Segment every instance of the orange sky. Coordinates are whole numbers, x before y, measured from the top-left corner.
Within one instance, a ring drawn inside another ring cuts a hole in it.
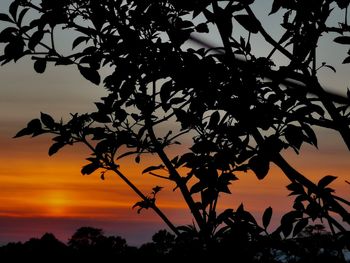
[[[73,226],[79,227],[79,222],[105,228],[112,234],[123,234],[134,243],[139,243],[140,237],[130,235],[136,227],[145,233],[140,240],[148,241],[155,229],[166,227],[152,211],[146,211],[138,215],[131,207],[139,198],[115,175],[111,173],[106,175],[106,180],[101,180],[98,173],[87,176],[81,176],[80,170],[88,153],[84,148],[79,146],[66,148],[53,157],[48,157],[47,150],[49,143],[49,138],[34,138],[10,139],[1,137],[0,166],[0,222],[6,225],[15,220],[16,224],[12,229],[0,230],[0,237],[10,235],[12,239],[19,238],[25,239],[33,235],[40,236],[43,232],[52,231],[64,240],[68,238],[74,230]],[[278,221],[282,213],[288,211],[292,203],[292,198],[287,197],[288,193],[285,187],[288,183],[287,179],[276,167],[272,167],[270,175],[264,180],[259,182],[253,174],[239,174],[240,180],[233,182],[231,187],[232,195],[224,195],[219,209],[232,207],[236,208],[242,201],[246,208],[260,219],[262,211],[269,206],[274,207],[274,225]],[[300,156],[291,153],[287,156],[290,161],[316,182],[326,174],[331,174],[341,177],[332,184],[339,194],[346,197],[350,194],[350,187],[343,181],[349,178],[348,172],[350,167],[348,160],[349,156],[346,149],[338,148],[335,135],[331,137],[334,144],[330,145],[328,140],[321,141],[321,151],[314,150],[310,147],[304,147],[304,154]],[[173,186],[168,183],[141,173],[142,169],[152,163],[153,158],[149,157],[142,160],[141,165],[135,165],[131,159],[121,163],[121,168],[147,195],[153,186],[158,185],[166,187],[160,193],[157,203],[176,224],[186,224],[191,223],[190,216],[177,192],[172,192]],[[57,222],[54,224],[47,224],[51,221]],[[18,229],[28,229],[22,232]],[[11,235],[7,231],[14,231]]]

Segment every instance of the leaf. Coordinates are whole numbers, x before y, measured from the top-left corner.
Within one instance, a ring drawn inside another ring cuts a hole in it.
[[[169,103],[170,105],[174,105],[179,104],[185,102],[185,100],[182,96],[182,99],[181,97],[177,97],[172,99],[171,99]]]
[[[30,135],[33,133],[32,129],[30,129],[27,127],[22,129],[12,138],[18,138],[23,136]]]
[[[187,164],[192,163],[195,159],[195,155],[192,153],[186,153],[184,154],[180,157],[178,162],[177,165],[179,167],[183,165],[183,164]]]
[[[172,80],[171,80],[164,83],[161,88],[160,95],[161,101],[163,106],[162,106],[164,110],[165,111],[169,110],[171,105],[168,103],[167,103],[170,98],[170,95],[173,89],[173,85]]]
[[[244,206],[242,202],[237,209],[236,212],[238,214],[242,214],[245,210],[244,211]]]
[[[159,186],[154,186],[156,187],[152,188],[152,190],[154,194],[155,195],[163,189],[163,187]]]
[[[312,220],[316,220],[315,219],[320,217],[320,214],[322,209],[320,205],[315,202],[312,202],[308,204],[305,210],[305,213],[309,215],[312,219]]]
[[[266,159],[259,156],[254,156],[249,160],[248,165],[252,171],[256,174],[257,178],[260,180],[264,179],[268,173],[269,169],[269,161]]]
[[[236,15],[234,17],[242,27],[243,27],[248,31],[255,34],[259,32],[259,27],[256,21],[252,19],[249,15]]]
[[[34,63],[34,68],[37,73],[41,74],[45,72],[47,64],[47,61],[44,59],[37,59]]]
[[[84,166],[83,167],[81,170],[81,173],[84,175],[89,175],[99,168],[99,164],[95,162],[93,162]]]
[[[307,109],[308,109],[310,113],[314,112],[318,114],[323,117],[325,116],[325,112],[323,108],[319,105],[313,104],[309,105],[308,104]]]
[[[4,48],[4,55],[7,56],[8,59],[16,61],[21,58],[24,54],[24,48],[25,44],[22,39],[18,38],[14,39],[12,40],[14,41],[8,40],[11,41],[8,45]],[[3,40],[2,37],[0,41]]]
[[[190,148],[193,151],[191,152],[197,153],[214,152],[217,148],[217,146],[214,142],[210,141],[203,140],[205,141],[200,141],[196,143]]]
[[[41,123],[39,119],[34,119],[30,121],[27,125],[28,128],[33,130],[33,131],[41,129]]]
[[[263,225],[265,229],[267,228],[270,223],[273,211],[274,210],[270,207],[268,207],[264,212],[262,219]]]
[[[281,220],[281,229],[284,236],[286,238],[289,236],[293,229],[293,224],[295,221],[296,216],[295,211],[291,211],[284,215]]]
[[[184,21],[179,21],[179,22],[178,24],[181,29],[186,29],[191,28],[195,25],[192,24],[194,23],[188,20],[182,20]]]
[[[209,31],[208,27],[206,23],[201,23],[196,26],[196,31],[200,33],[209,33]]]
[[[202,208],[206,208],[217,196],[217,192],[210,188],[207,188],[207,189],[201,192]]]
[[[48,151],[49,156],[51,156],[58,152],[61,148],[65,146],[65,145],[66,144],[59,142],[52,144]]]
[[[181,124],[181,129],[184,130],[189,128],[192,123],[192,122],[189,115],[185,110],[181,109],[174,109],[174,112],[176,117],[176,121],[180,122]]]
[[[99,112],[95,112],[91,114],[91,117],[94,121],[102,123],[110,123],[112,121],[110,117],[107,115]]]
[[[294,237],[300,233],[308,224],[308,218],[303,218],[299,220],[294,227],[293,233],[293,237]]]
[[[103,140],[102,140],[97,143],[95,147],[95,152],[99,154],[102,154],[109,151],[114,144],[115,146],[115,141],[111,138]]]
[[[345,58],[342,63],[342,64],[346,64],[350,63],[350,56],[346,58]]]
[[[32,50],[34,50],[37,45],[39,44],[42,39],[43,39],[44,35],[45,32],[43,30],[39,30],[34,33],[33,34],[30,38],[28,44],[28,48]]]
[[[305,192],[305,191],[303,187],[300,183],[295,182],[290,184],[286,188],[292,192],[290,195],[297,195],[304,194]]]
[[[218,124],[220,120],[220,115],[218,111],[216,111],[210,116],[210,120],[208,125],[208,129],[214,130],[216,129]]]
[[[350,45],[350,36],[338,36],[340,37],[336,37],[333,41],[340,44],[345,44]]]
[[[0,43],[7,43],[13,40],[14,37],[18,31],[18,29],[13,27],[9,27],[5,28],[2,32],[1,30],[0,37]]]
[[[53,128],[55,124],[55,122],[53,118],[49,115],[41,112],[41,120],[44,125],[49,128]]]
[[[192,225],[186,225],[188,226],[183,225],[185,226],[180,226],[176,227],[179,231],[187,233],[190,233],[194,231],[194,229]]]
[[[87,27],[77,26],[77,31],[78,31],[88,36],[92,36],[96,35],[96,29],[89,27]]]
[[[174,166],[175,167],[177,168],[178,166],[179,156],[175,156],[171,161],[171,162]]]
[[[141,211],[143,209],[148,209],[150,207],[150,203],[145,200],[141,201],[140,201],[134,204],[132,208],[133,209],[137,207],[139,207],[139,210],[138,208],[137,212],[139,215]]]
[[[340,9],[344,9],[344,8],[348,7],[350,1],[348,0],[336,0],[335,2],[337,3]]]
[[[223,172],[221,176],[220,177],[220,181],[222,182],[226,182],[238,180],[237,176],[231,172]]]
[[[287,125],[287,127],[285,130],[285,137],[291,147],[295,148],[299,151],[302,144],[304,141],[304,135],[302,131],[301,127],[300,127],[293,125]]]
[[[205,189],[206,188],[208,187],[203,183],[201,182],[198,182],[192,186],[190,190],[190,194],[198,193],[199,192]]]
[[[241,35],[240,39],[240,43],[241,47],[245,47],[246,45],[245,40]]]
[[[308,125],[303,125],[302,127],[308,138],[310,143],[311,144],[315,146],[317,149],[318,145],[317,138],[315,133],[313,129]]]
[[[39,119],[32,119],[27,125],[28,133],[30,130],[30,134],[34,137],[43,133],[45,131],[43,131],[41,123]],[[23,129],[22,131],[22,135],[24,133]]]
[[[164,165],[160,165],[156,166],[151,166],[147,168],[142,171],[142,174],[147,173],[151,171],[158,170],[164,168]]]
[[[79,65],[78,68],[83,77],[92,82],[93,84],[98,85],[100,84],[101,78],[97,70],[91,68],[85,67]]]
[[[276,13],[282,6],[281,0],[274,0],[274,2],[273,2],[271,10],[269,14],[267,15],[270,15]]]
[[[293,208],[297,211],[301,211],[302,213],[305,209],[304,204],[303,205],[302,201],[299,201],[300,197],[300,194],[295,200],[293,206]]]
[[[87,41],[89,38],[85,36],[81,36],[77,37],[73,42],[72,45],[72,49],[76,48],[76,47],[84,41]]]
[[[218,183],[217,190],[218,192],[222,192],[224,193],[231,194],[231,192],[228,186],[229,183],[224,184],[220,183],[219,185]]]
[[[19,1],[14,1],[14,3],[13,1],[9,7],[9,12],[13,18],[15,21],[16,19],[17,12],[19,5],[20,2]]]
[[[336,176],[328,175],[324,177],[318,182],[318,187],[323,189],[328,185],[331,183],[336,179],[338,178]]]
[[[257,223],[254,217],[251,213],[247,211],[243,211],[242,216],[245,220],[249,222],[254,224],[257,228],[258,227]]]
[[[13,21],[7,14],[1,13],[0,14],[0,20],[6,22],[11,22],[12,24]]]
[[[26,9],[23,9],[20,13],[18,17],[17,23],[20,25],[22,24],[22,21],[25,15],[29,10],[29,8],[24,8]]]

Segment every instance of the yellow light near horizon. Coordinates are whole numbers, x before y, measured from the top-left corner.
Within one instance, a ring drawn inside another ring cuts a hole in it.
[[[49,192],[44,198],[43,206],[46,206],[46,209],[48,213],[48,216],[52,216],[56,217],[63,216],[66,214],[66,209],[69,203],[69,201],[65,195],[64,192],[56,191],[52,191],[54,192]]]
[[[0,217],[13,218],[51,218],[73,220],[77,219],[112,220],[116,222],[156,222],[163,226],[160,220],[152,210],[143,210],[140,216],[132,206],[141,199],[114,172],[107,172],[104,181],[100,179],[99,170],[88,176],[82,176],[79,169],[88,162],[83,159],[90,155],[83,147],[67,147],[51,158],[47,156],[47,149],[51,143],[47,138],[16,140],[2,146],[8,150],[0,154]],[[280,216],[293,206],[293,197],[288,197],[289,191],[285,188],[290,182],[280,169],[271,164],[270,174],[263,180],[258,180],[252,172],[235,174],[240,180],[232,182],[230,188],[232,195],[220,194],[222,198],[218,204],[218,213],[228,208],[237,208],[242,202],[246,210],[251,212],[260,220],[262,212],[271,205],[274,212],[274,221],[278,221]],[[162,180],[146,173],[142,174],[143,169],[149,166],[160,164],[160,159],[153,155],[144,155],[139,164],[135,163],[133,156],[118,161],[121,172],[141,190],[145,195],[149,195],[156,185],[164,187],[157,197],[157,204],[175,224],[186,224],[192,220],[191,215],[179,190],[175,188],[175,184],[168,180]],[[344,152],[322,152],[307,148],[302,157],[292,152],[285,156],[290,163],[316,183],[325,175],[332,174],[340,177],[331,186],[335,188],[340,196],[345,197],[349,195],[349,185],[345,184],[344,180],[349,180],[348,155]],[[180,148],[178,152],[168,151],[171,157],[182,153]],[[186,176],[188,170],[180,169],[181,176]],[[194,199],[198,200],[200,195],[196,194]],[[5,140],[0,136],[0,144]]]

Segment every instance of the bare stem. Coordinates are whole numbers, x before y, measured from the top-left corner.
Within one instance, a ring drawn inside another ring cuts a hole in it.
[[[174,180],[179,188],[182,194],[200,229],[203,230],[205,226],[205,223],[187,187],[186,182],[179,174],[164,151],[162,146],[157,139],[154,132],[152,123],[149,117],[146,120],[146,125],[150,138],[154,145],[156,151],[158,155],[166,167],[169,171],[170,175],[170,179]]]
[[[113,163],[109,162],[109,166],[110,166],[108,169],[116,173],[133,191],[140,197],[145,201],[148,201],[148,199],[131,181],[119,170],[117,165],[113,162]],[[150,203],[150,206],[157,214],[168,226],[178,237],[180,234],[178,230],[175,226],[167,217],[156,205],[155,203]],[[84,138],[83,137],[82,141],[88,148],[94,152],[95,152],[95,150],[93,146]]]
[[[146,196],[126,177],[123,173],[119,171],[118,167],[114,164],[113,166],[112,164],[111,170],[115,172],[133,191],[145,201],[147,201],[148,200]],[[178,237],[180,234],[178,230],[173,224],[166,216],[155,204],[156,203],[151,203],[150,206],[157,214],[168,226]]]

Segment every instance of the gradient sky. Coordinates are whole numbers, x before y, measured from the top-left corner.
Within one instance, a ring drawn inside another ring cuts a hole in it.
[[[64,242],[79,226],[91,226],[103,228],[109,235],[123,235],[131,245],[149,241],[155,230],[166,227],[152,211],[146,211],[139,215],[130,207],[140,199],[115,176],[111,174],[103,182],[97,174],[82,177],[80,170],[88,153],[83,147],[67,147],[52,158],[47,155],[47,150],[50,143],[49,137],[12,139],[15,133],[25,126],[28,121],[39,116],[40,112],[48,113],[57,118],[68,119],[69,113],[93,111],[93,103],[105,94],[103,89],[96,87],[81,77],[74,67],[49,67],[43,75],[36,74],[29,59],[24,59],[16,64],[10,64],[0,68],[0,245],[10,241],[26,240],[31,237],[39,237],[46,232],[52,232]],[[349,179],[350,164],[349,160],[350,154],[343,145],[338,134],[320,130],[319,134],[319,151],[304,145],[302,154],[298,156],[291,152],[286,154],[288,160],[302,172],[315,181],[328,174],[339,176],[333,185],[339,195],[349,197],[350,187],[343,182]],[[264,181],[258,181],[252,173],[240,175],[240,180],[233,183],[231,196],[224,196],[221,208],[238,206],[241,202],[259,218],[266,207],[272,206],[275,212],[274,221],[278,221],[282,213],[289,209],[293,199],[287,197],[288,193],[285,187],[289,182],[277,168],[272,167],[270,175]],[[183,206],[182,200],[177,192],[172,192],[173,186],[164,184],[141,174],[142,168],[154,162],[153,157],[148,157],[138,166],[129,160],[122,163],[122,170],[146,193],[150,192],[152,187],[158,184],[166,187],[159,195],[158,204],[177,225],[191,223],[189,213]],[[319,53],[324,61],[330,61],[338,70],[337,74],[324,70],[321,75],[324,85],[344,94],[349,83],[350,69],[348,65],[342,66],[340,64],[348,49],[334,45],[326,39],[320,44]],[[265,8],[270,8],[270,1],[257,0],[258,4],[256,8],[267,23],[269,32],[274,32],[278,27],[274,18],[263,16]],[[257,37],[254,43],[259,53],[266,54],[267,47],[260,45],[261,40]],[[1,0],[0,5],[0,12],[6,11],[10,0]],[[215,36],[210,36],[209,40],[215,43]],[[0,30],[5,25],[0,24]]]

